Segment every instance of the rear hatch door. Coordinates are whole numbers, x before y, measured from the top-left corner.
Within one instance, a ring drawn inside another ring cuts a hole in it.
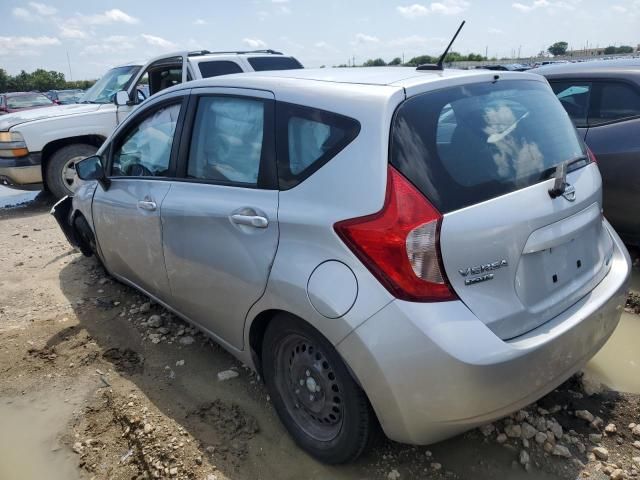
[[[601,210],[601,178],[596,165],[590,160],[583,142],[548,85],[525,76],[521,79],[480,82],[424,93],[408,99],[396,112],[392,135],[391,162],[416,185],[443,215],[440,234],[440,243],[443,267],[455,292],[477,317],[503,339],[516,337],[550,320],[587,294],[607,273],[613,246],[612,240],[603,225]],[[550,192],[563,162],[567,168],[566,177],[562,176],[564,193],[551,198]]]

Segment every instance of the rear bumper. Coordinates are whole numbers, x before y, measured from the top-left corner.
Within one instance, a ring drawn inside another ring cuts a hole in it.
[[[429,304],[393,301],[355,330],[338,345],[338,349],[367,393],[387,436],[399,442],[418,444],[432,443],[504,416],[538,399],[555,388],[581,368],[604,344],[616,328],[625,303],[631,267],[629,255],[617,234],[609,226],[615,246],[610,273],[589,294],[557,317],[528,333],[509,341],[503,341],[480,321],[460,301]]]
[[[56,220],[68,241],[72,246],[79,247],[79,242],[71,223],[71,216],[73,205],[73,197],[65,196],[53,206],[50,213]]]
[[[12,158],[0,157],[0,184],[12,188],[28,190],[36,190],[41,189],[43,181],[41,165],[41,153],[31,153],[25,157],[17,158]]]

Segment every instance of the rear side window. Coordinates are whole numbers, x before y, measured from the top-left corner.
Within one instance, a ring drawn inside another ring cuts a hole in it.
[[[565,109],[577,127],[585,127],[587,124],[592,84],[588,82],[552,82],[551,87]]]
[[[600,124],[631,117],[640,116],[640,93],[630,85],[618,82],[598,82],[597,87],[599,91],[598,99],[595,103],[592,114],[589,118],[589,124],[594,125]]]
[[[203,78],[208,78],[223,75],[236,73],[240,73],[244,70],[236,63],[232,61],[210,61],[208,62],[200,62],[199,67],[201,74]]]
[[[249,57],[248,61],[255,71],[282,70],[300,69],[304,67],[293,57],[275,56],[270,56],[268,57]]]
[[[443,214],[520,189],[552,177],[558,163],[586,156],[584,148],[571,121],[550,89],[544,83],[536,81],[500,81],[492,83],[480,83],[449,88],[416,96],[407,100],[398,109],[392,122],[390,160]]]
[[[358,135],[360,128],[360,123],[351,118],[330,112],[297,105],[279,102],[276,108],[277,140],[278,150],[278,172],[280,189],[284,190],[292,188],[307,178],[334,157]]]

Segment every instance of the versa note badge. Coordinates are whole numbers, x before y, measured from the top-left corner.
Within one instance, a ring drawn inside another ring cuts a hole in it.
[[[502,259],[491,263],[479,265],[458,270],[461,276],[466,277],[477,275],[481,276],[470,278],[465,278],[465,284],[467,286],[494,279],[494,274],[485,272],[491,272],[507,266],[509,265],[506,259]]]

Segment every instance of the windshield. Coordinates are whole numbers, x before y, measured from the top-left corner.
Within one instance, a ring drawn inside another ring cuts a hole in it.
[[[503,195],[552,177],[558,164],[585,156],[584,147],[566,113],[547,85],[537,81],[501,81],[492,83],[480,83],[445,89],[416,96],[405,101],[398,109],[392,126],[391,163],[413,182],[441,212],[445,213]],[[585,165],[586,160],[579,165],[575,164],[572,169]]]
[[[141,66],[128,66],[115,68],[110,70],[89,89],[81,99],[81,103],[95,103],[104,104],[113,102],[113,95],[119,91],[126,89],[134,76],[140,70]]]
[[[27,94],[7,97],[7,107],[10,109],[19,109],[51,105],[54,103],[43,94],[34,93],[32,94]]]

